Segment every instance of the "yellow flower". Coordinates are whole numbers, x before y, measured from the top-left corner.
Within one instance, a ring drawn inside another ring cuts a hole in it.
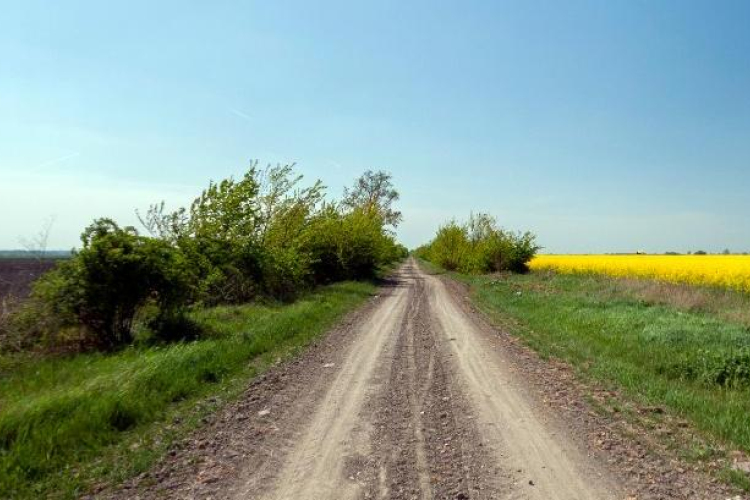
[[[631,277],[655,279],[671,282],[726,287],[750,293],[750,256],[728,255],[682,255],[678,256],[666,255],[539,255],[531,261],[531,270],[553,270],[564,273],[591,273],[604,274],[619,277]]]

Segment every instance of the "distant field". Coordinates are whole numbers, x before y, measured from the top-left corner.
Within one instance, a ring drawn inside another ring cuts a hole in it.
[[[30,288],[32,282],[42,274],[55,266],[59,259],[50,259],[40,260],[29,258],[0,258],[0,300],[5,297],[10,296],[22,298],[29,294]]]
[[[750,292],[750,256],[727,255],[577,255],[538,255],[531,263],[532,270],[553,270],[564,273],[594,273],[620,277],[648,278],[677,283],[724,287],[742,291]]]

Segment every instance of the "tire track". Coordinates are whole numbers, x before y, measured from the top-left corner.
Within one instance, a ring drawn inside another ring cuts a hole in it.
[[[372,484],[364,498],[394,499],[399,498],[433,499],[421,415],[424,398],[421,393],[421,388],[427,389],[432,375],[429,370],[418,377],[416,362],[414,328],[415,317],[420,312],[423,295],[420,285],[412,276],[413,270],[407,267],[404,276],[409,282],[409,304],[402,319],[395,343],[392,362],[383,368],[383,378],[388,381],[381,388],[379,394],[370,400],[369,407],[374,417],[374,426],[377,430],[373,437],[374,455],[377,469],[378,482]]]
[[[430,500],[433,496],[426,451],[425,448],[426,444],[421,416],[426,396],[434,379],[434,354],[430,350],[428,364],[423,372],[418,365],[415,330],[418,316],[421,310],[424,297],[422,280],[416,280],[414,295],[409,312],[406,316],[402,328],[402,335],[406,349],[406,362],[404,367],[408,384],[407,393],[410,411],[410,425],[414,435],[414,447],[416,458],[416,466],[422,500]],[[421,384],[418,379],[420,374],[424,380]]]
[[[429,312],[424,279],[416,268],[410,265],[405,274],[412,283],[413,290],[394,350],[394,361],[388,365],[387,381],[378,397],[372,399],[368,405],[374,410],[376,432],[373,437],[375,460],[377,464],[377,480],[373,482],[363,498],[398,499],[433,499],[492,498],[491,491],[483,477],[488,468],[478,432],[471,418],[466,401],[452,392],[452,376],[446,363],[449,353],[438,345]]]

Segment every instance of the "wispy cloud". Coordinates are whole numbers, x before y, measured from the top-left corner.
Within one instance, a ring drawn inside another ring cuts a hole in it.
[[[242,111],[235,108],[228,108],[229,111],[233,114],[248,121],[253,121],[252,117]]]
[[[80,156],[80,152],[74,152],[55,158],[54,158],[37,165],[33,167],[28,171],[34,172],[50,167],[58,165],[76,157]]]
[[[327,159],[326,162],[335,169],[340,171],[344,170],[344,168],[342,164],[331,159]]]

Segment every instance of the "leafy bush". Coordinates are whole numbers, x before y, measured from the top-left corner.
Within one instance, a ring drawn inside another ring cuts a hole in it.
[[[318,283],[346,280],[368,279],[373,277],[380,266],[405,258],[408,253],[405,247],[397,244],[392,235],[383,230],[383,219],[378,211],[359,208],[344,213],[335,207],[329,206],[311,224],[305,242],[304,247],[310,256],[312,279]]]
[[[309,264],[310,268],[310,279],[315,283],[329,283],[346,279],[345,265],[343,261],[342,251],[344,243],[343,232],[343,214],[334,204],[328,204],[322,208],[318,214],[312,218],[304,237],[303,245],[310,258]]]
[[[310,273],[309,260],[309,255],[295,245],[290,247],[279,246],[264,253],[262,281],[264,291],[267,296],[284,301],[290,301],[296,298],[300,292],[308,288],[311,284],[309,280]]]
[[[448,270],[453,271],[461,269],[466,261],[469,250],[469,245],[467,232],[465,228],[458,225],[454,220],[439,228],[436,238],[432,242],[424,251],[424,257],[432,261]]]
[[[346,279],[357,279],[372,278],[379,265],[385,262],[383,256],[387,254],[388,246],[392,243],[382,230],[383,223],[378,212],[367,210],[363,208],[356,208],[343,217],[340,235],[341,239],[340,252],[342,265]]]
[[[105,349],[110,349],[131,343],[133,320],[138,309],[148,301],[153,301],[158,307],[162,318],[179,316],[190,295],[190,277],[183,254],[165,241],[141,236],[132,228],[121,228],[110,219],[99,219],[86,229],[82,236],[83,247],[73,257],[42,277],[34,286],[31,299],[45,308],[50,315],[68,323],[74,320],[86,326],[96,344]]]
[[[194,300],[204,305],[229,304],[244,303],[256,297],[260,292],[263,252],[254,241],[231,241],[207,235],[200,235],[191,237],[183,236],[177,242],[177,247],[182,253],[195,278],[194,287]]]
[[[528,271],[528,264],[539,249],[534,235],[530,233],[515,233],[499,229],[494,218],[485,214],[472,215],[467,223],[462,224],[452,221],[440,227],[435,238],[427,245],[416,250],[417,255],[448,270],[476,274],[481,273],[507,271],[523,273]]]

